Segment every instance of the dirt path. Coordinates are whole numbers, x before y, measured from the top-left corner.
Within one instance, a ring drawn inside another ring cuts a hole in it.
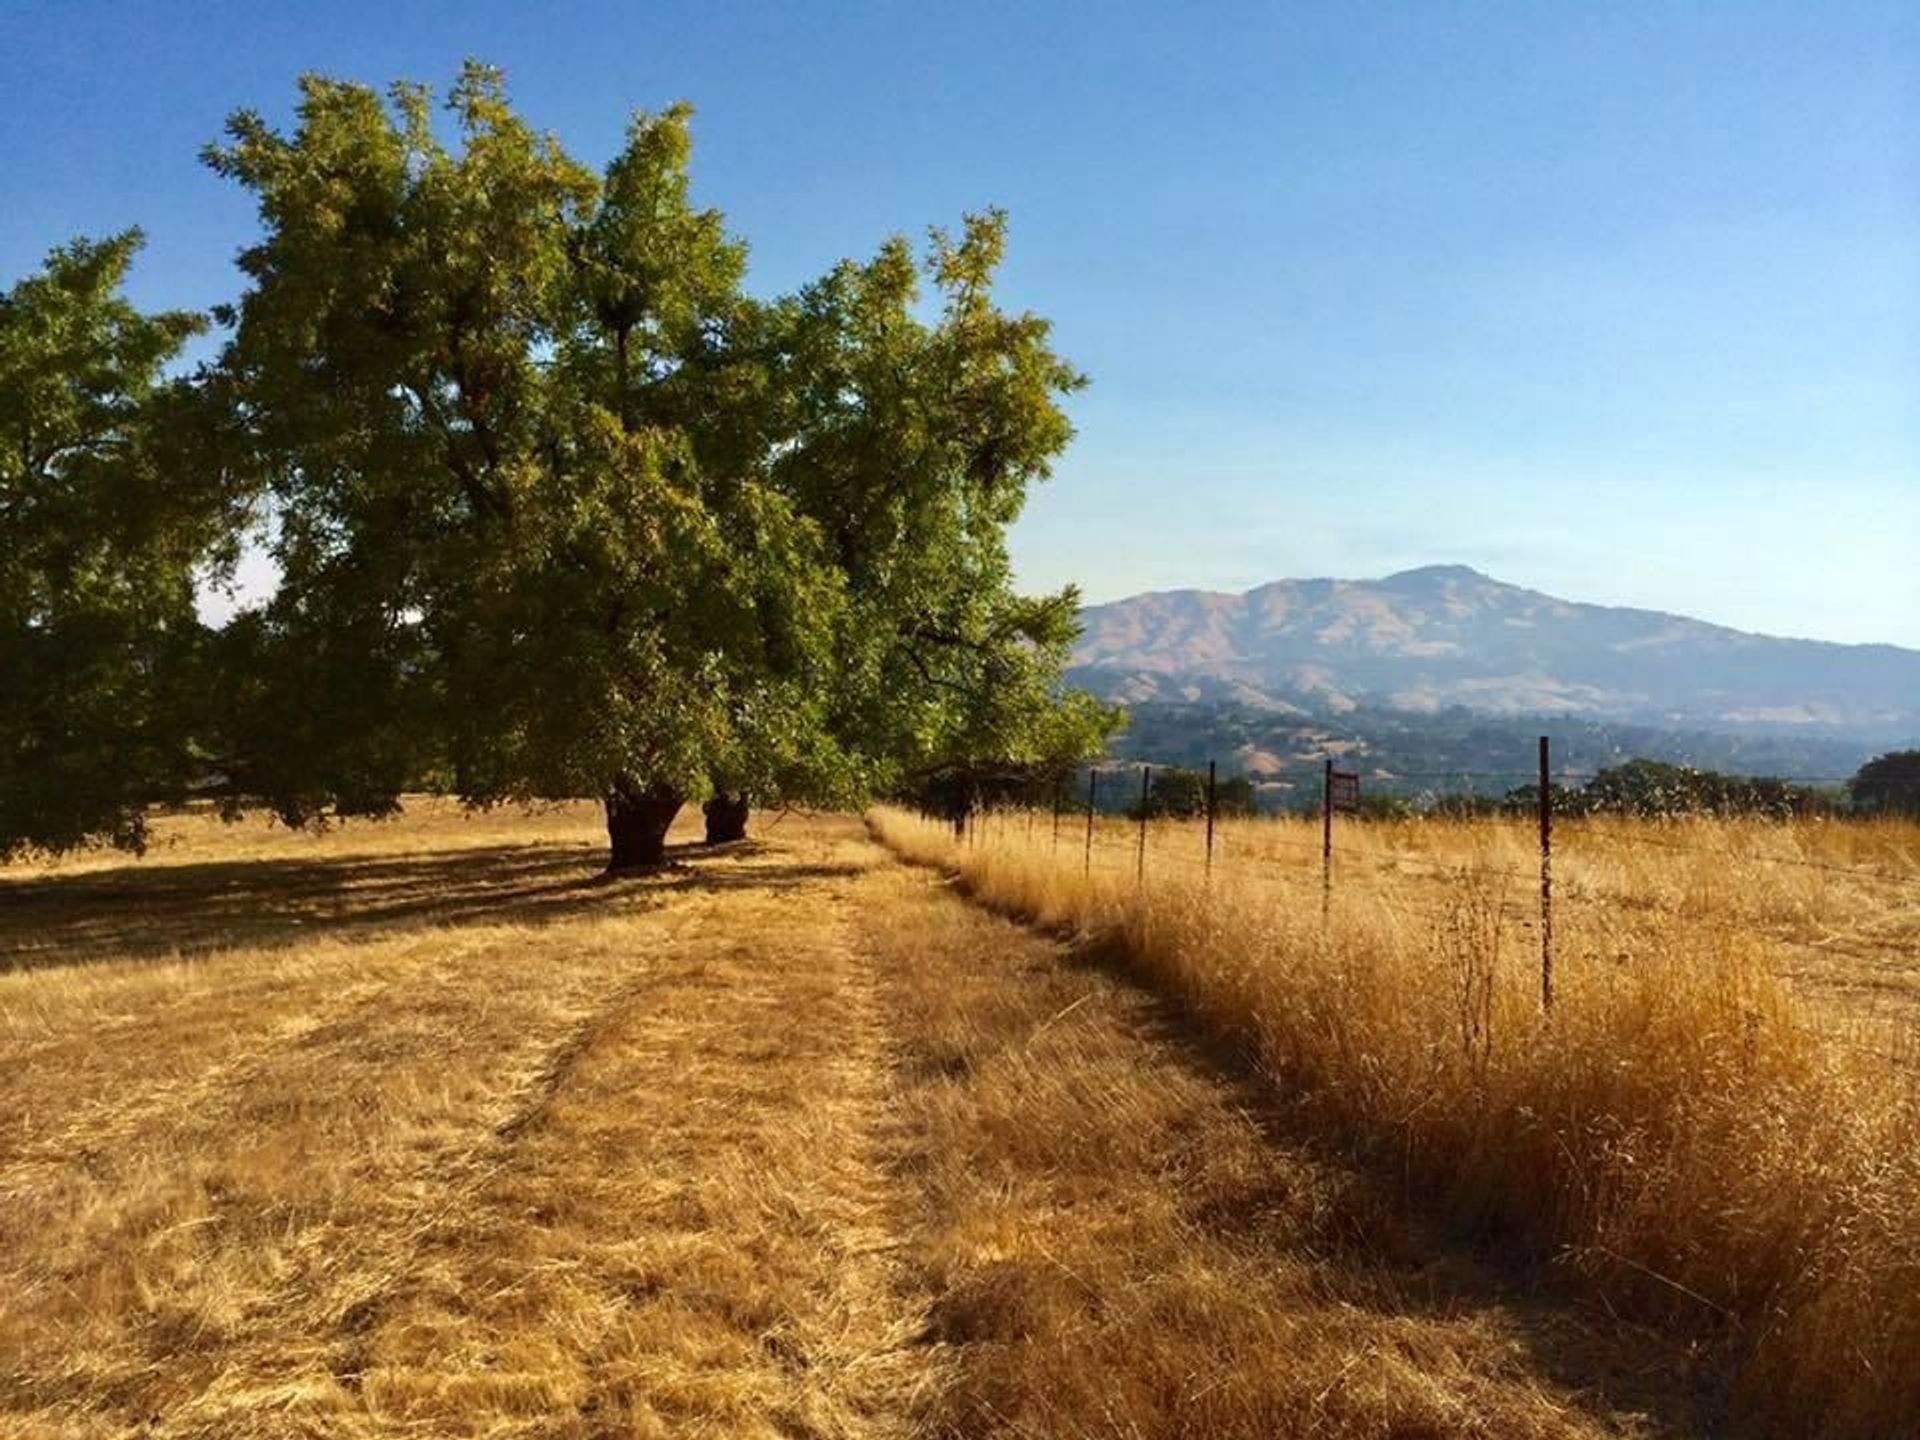
[[[377,872],[403,922],[368,926],[329,874],[211,866],[202,881],[240,913],[277,912],[265,949],[219,949],[183,968],[152,943],[1,979],[0,1094],[0,1434],[43,1436],[910,1436],[1628,1435],[1678,1433],[1667,1393],[1622,1379],[1635,1355],[1582,1316],[1513,1299],[1473,1264],[1410,1229],[1366,1182],[1285,1139],[1245,1081],[1212,1064],[1155,1002],[1052,942],[964,904],[929,873],[894,864],[849,820],[787,823],[771,841],[653,880],[596,888],[507,848],[450,911],[399,861]],[[83,934],[120,922],[83,910]]]

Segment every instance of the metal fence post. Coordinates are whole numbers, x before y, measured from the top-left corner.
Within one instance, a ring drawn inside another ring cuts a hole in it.
[[[1322,805],[1323,837],[1322,853],[1323,861],[1322,919],[1324,927],[1329,915],[1332,873],[1332,845],[1333,823],[1332,779],[1334,766],[1332,759],[1327,759],[1324,764]]]
[[[1539,739],[1539,807],[1541,938],[1541,994],[1543,1011],[1551,1012],[1553,1004],[1552,861],[1551,849],[1552,829],[1552,805],[1550,775],[1549,738],[1543,735]]]
[[[1136,885],[1143,883],[1146,847],[1151,765],[1143,765],[1142,769]]]
[[[1097,789],[1097,769],[1090,765],[1089,774],[1086,835],[1085,836],[1085,857],[1083,874],[1090,877]]]
[[[1209,877],[1213,861],[1216,809],[1216,761],[1209,760],[1206,799],[1206,870]]]

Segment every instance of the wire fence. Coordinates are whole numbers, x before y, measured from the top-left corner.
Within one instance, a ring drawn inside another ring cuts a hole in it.
[[[1071,803],[1057,790],[1050,806],[988,806],[956,820],[956,842],[968,852],[1009,850],[1116,888],[1178,875],[1198,885],[1264,889],[1283,903],[1318,904],[1323,924],[1336,907],[1369,906],[1443,923],[1458,902],[1457,886],[1494,887],[1503,915],[1533,939],[1544,1011],[1555,1005],[1555,967],[1565,951],[1579,964],[1623,953],[1647,923],[1703,927],[1702,942],[1725,940],[1703,932],[1734,924],[1781,953],[1780,968],[1824,998],[1840,1000],[1831,1039],[1920,1069],[1920,825],[1888,826],[1839,818],[1637,817],[1556,813],[1556,785],[1575,776],[1552,773],[1549,743],[1543,738],[1529,815],[1503,809],[1365,819],[1355,813],[1353,787],[1329,763],[1317,815],[1226,815],[1218,802],[1217,767],[1209,765],[1203,807],[1191,814],[1155,815],[1152,766],[1148,761],[1090,771],[1087,792]],[[1133,813],[1101,812],[1103,779],[1109,802],[1120,784]]]

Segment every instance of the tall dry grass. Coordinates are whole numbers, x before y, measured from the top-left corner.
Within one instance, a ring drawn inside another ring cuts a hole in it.
[[[1430,822],[1345,828],[1330,909],[1323,924],[1316,827],[1255,821],[1225,828],[1210,876],[1192,829],[1151,834],[1143,881],[1132,828],[1103,821],[1090,867],[1074,820],[1056,845],[1048,818],[1003,817],[962,844],[947,827],[882,810],[872,824],[898,852],[957,871],[985,901],[1034,920],[1108,937],[1139,972],[1215,1032],[1238,1043],[1329,1130],[1373,1150],[1454,1217],[1580,1273],[1612,1307],[1728,1349],[1737,1409],[1755,1429],[1849,1437],[1911,1435],[1920,1408],[1920,1116],[1909,1040],[1895,1033],[1913,984],[1907,938],[1920,870],[1920,827],[1598,823],[1564,830],[1557,862],[1557,1005],[1542,1015],[1530,833],[1518,826]],[[1861,1006],[1843,983],[1849,972],[1893,993],[1896,1010]]]
[[[1450,1437],[1483,1440],[1650,1440],[1707,1434],[1716,1406],[1699,1389],[1700,1362],[1588,1307],[1543,1302],[1394,1204],[1394,1187],[1304,1142],[1257,1077],[1189,1032],[1166,1004],[1069,945],[965,903],[928,875],[897,866],[892,886],[861,907],[862,943],[873,955],[899,1057],[893,1095],[900,1173],[909,1177],[900,1252],[927,1295],[922,1338],[932,1371],[915,1390],[910,1434],[980,1440],[1120,1436],[1237,1440]]]

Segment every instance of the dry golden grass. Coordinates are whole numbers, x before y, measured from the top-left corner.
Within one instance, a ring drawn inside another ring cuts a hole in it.
[[[0,875],[0,1435],[14,1436],[727,1436],[1060,1435],[1589,1436],[1690,1434],[1689,1370],[1630,1330],[1531,1295],[1410,1221],[1374,1181],[1300,1145],[1261,1087],[1196,1047],[1180,1018],[1063,945],[965,906],[930,873],[896,864],[849,818],[781,820],[759,846],[698,855],[656,878],[597,884],[600,834],[590,806],[473,818],[429,801],[398,822],[309,836],[179,816],[146,862],[98,856]]]
[[[1563,829],[1557,859],[1558,1002],[1550,1024],[1540,1014],[1532,835],[1519,826],[1433,823],[1345,828],[1331,914],[1322,927],[1317,826],[1263,821],[1227,827],[1209,880],[1195,828],[1166,826],[1150,836],[1145,883],[1138,882],[1135,831],[1117,821],[1101,825],[1090,875],[1071,820],[1056,850],[1047,818],[999,817],[963,846],[944,827],[883,811],[879,832],[905,854],[958,871],[975,894],[1014,913],[1106,941],[1207,1030],[1250,1053],[1277,1093],[1298,1097],[1322,1132],[1349,1137],[1455,1218],[1577,1271],[1607,1305],[1726,1350],[1742,1423],[1794,1434],[1910,1436],[1920,1407],[1920,1100],[1914,1082],[1914,898],[1920,875],[1920,829],[1902,826],[1591,823]]]
[[[849,821],[648,881],[597,885],[591,811],[467,822],[429,805],[418,819],[313,838],[178,824],[183,842],[146,865],[9,876],[0,953],[28,965],[0,979],[0,1434],[867,1434],[866,1415],[890,1408],[903,1316],[878,1249],[875,1137],[888,1063],[865,975],[855,975],[842,888],[879,857]]]
[[[1405,1215],[1395,1195],[1289,1136],[1293,1123],[1238,1063],[1197,1043],[1181,1015],[1080,952],[946,896],[911,929],[874,926],[872,940],[902,1048],[903,1169],[912,1180],[906,1254],[931,1296],[926,1330],[944,1361],[943,1382],[922,1388],[914,1416],[922,1433],[959,1436],[1400,1437],[1580,1437],[1702,1433],[1683,1357],[1603,1318],[1529,1297]]]

